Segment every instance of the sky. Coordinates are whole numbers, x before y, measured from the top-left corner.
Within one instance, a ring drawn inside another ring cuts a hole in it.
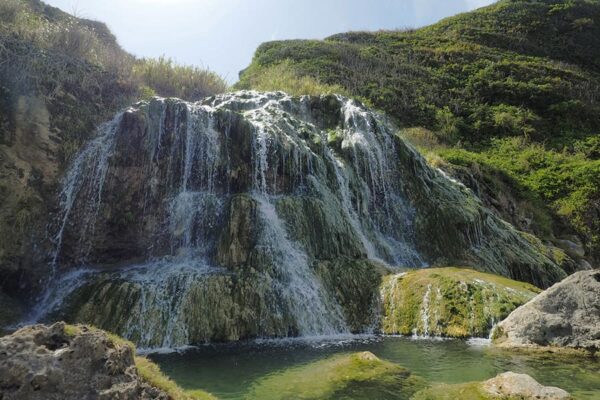
[[[362,30],[371,30],[421,27],[436,22],[442,18],[490,4],[494,0],[44,0],[49,4],[75,15],[105,22],[113,32],[124,49],[138,57],[157,57],[163,55],[171,57],[180,63],[202,66],[218,73],[230,83],[237,81],[239,71],[248,66],[258,45],[266,41],[288,39],[321,39],[335,33]]]

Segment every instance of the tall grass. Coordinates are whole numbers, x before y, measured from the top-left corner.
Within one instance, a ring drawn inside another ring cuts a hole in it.
[[[250,88],[261,91],[276,91],[280,90],[292,95],[316,95],[337,93],[338,94],[348,95],[347,91],[339,85],[329,85],[318,82],[316,79],[306,75],[300,75],[294,68],[289,60],[284,60],[283,62],[256,71],[248,70],[244,73],[245,77],[244,82],[236,87],[243,89],[248,89]]]
[[[157,94],[170,97],[179,97],[188,100],[197,100],[210,95],[217,93],[225,92],[228,88],[227,83],[217,74],[209,70],[193,66],[183,65],[178,65],[170,58],[162,56],[157,59],[146,58],[136,61],[133,66],[133,74],[136,79],[145,86],[153,89]]]
[[[228,90],[228,85],[219,75],[206,69],[178,64],[166,57],[137,59],[122,49],[104,24],[94,21],[76,18],[53,8],[42,5],[33,10],[29,2],[21,0],[0,0],[0,69],[5,68],[3,75],[9,74],[12,81],[27,80],[33,75],[31,71],[48,70],[47,79],[58,81],[68,80],[68,76],[64,76],[52,66],[43,64],[46,60],[35,57],[25,57],[32,47],[42,50],[50,50],[53,55],[59,55],[69,60],[82,61],[105,71],[123,86],[137,88],[137,97],[146,97],[150,94],[179,97],[186,100],[195,100]],[[27,44],[18,48],[9,48],[16,38]],[[18,64],[21,71],[9,68],[7,64]],[[102,90],[103,82],[96,82],[97,89]]]

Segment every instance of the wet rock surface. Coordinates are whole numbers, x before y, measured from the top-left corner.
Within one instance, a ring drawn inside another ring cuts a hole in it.
[[[600,348],[600,270],[594,270],[577,272],[543,292],[526,304],[517,309],[498,325],[494,338],[496,344],[503,347],[544,347],[576,349],[582,350],[595,354]]]
[[[35,325],[21,329],[11,335],[0,338],[0,396],[3,400],[32,399],[46,400],[117,399],[169,399],[168,395],[160,390],[149,385],[140,378],[135,366],[133,349],[125,343],[119,343],[102,331],[90,328],[67,326],[63,323],[57,323],[51,326]]]

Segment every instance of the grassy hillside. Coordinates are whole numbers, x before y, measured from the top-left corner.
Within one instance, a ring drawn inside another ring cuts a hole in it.
[[[65,167],[83,143],[93,136],[96,126],[136,99],[153,95],[174,96],[192,100],[225,91],[228,85],[216,73],[194,67],[177,65],[171,59],[137,59],[123,50],[105,25],[96,21],[77,18],[36,0],[0,0],[0,239],[0,292],[19,298],[45,281],[44,276],[49,273],[48,260],[43,259],[52,247],[47,230],[48,216],[55,207],[54,201],[58,180]]]
[[[287,90],[297,94],[324,91],[343,91],[391,115],[404,130],[404,134],[426,153],[432,162],[456,175],[477,192],[489,206],[518,227],[555,243],[565,245],[559,239],[577,234],[585,243],[588,260],[600,254],[600,0],[550,0],[538,1],[504,0],[490,6],[446,19],[432,26],[416,30],[343,33],[322,40],[301,40],[269,42],[259,47],[250,66],[241,73],[238,87]]]

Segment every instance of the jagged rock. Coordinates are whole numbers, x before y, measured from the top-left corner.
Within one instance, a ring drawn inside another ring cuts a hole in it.
[[[386,277],[381,287],[382,309],[382,331],[387,334],[393,334],[460,337],[487,337],[494,324],[509,315],[511,311],[533,298],[540,290],[532,285],[468,269],[448,267],[416,270]]]
[[[504,347],[562,347],[570,349],[577,349],[595,353],[600,349],[600,270],[578,272],[570,276],[561,282],[556,284],[513,312],[497,326],[494,336],[494,342],[498,345]]]
[[[530,376],[525,374],[518,374],[511,372],[506,372],[495,377],[483,383],[483,389],[489,393],[494,397],[505,398],[517,398],[541,400],[568,400],[572,398],[567,392],[559,388],[543,386]]]
[[[169,399],[168,394],[143,381],[138,374],[134,361],[134,350],[128,344],[119,342],[102,331],[93,328],[67,326],[63,323],[56,323],[51,326],[38,325],[22,328],[11,335],[0,338],[0,397],[4,400],[30,399],[49,400],[78,400],[86,398],[135,400],[133,399]]]
[[[534,379],[528,375],[524,374],[518,374],[511,372],[506,372],[484,382],[474,382],[458,384],[438,384],[417,393],[411,400],[522,400],[570,400],[573,398],[565,391],[555,387],[547,387],[540,384]]]

